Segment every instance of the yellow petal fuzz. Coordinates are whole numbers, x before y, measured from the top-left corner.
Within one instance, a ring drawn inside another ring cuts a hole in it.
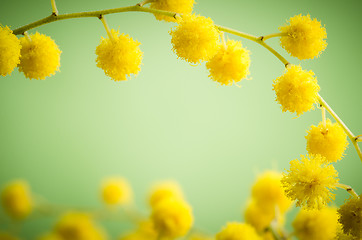
[[[111,178],[105,179],[102,185],[101,192],[102,198],[105,203],[111,205],[121,205],[128,204],[131,202],[132,198],[132,192],[131,188],[129,184],[124,178],[119,177],[115,177]]]
[[[151,2],[151,6],[150,7],[155,9],[173,12],[180,14],[191,14],[195,0],[155,0]],[[173,22],[177,20],[173,17],[171,17],[156,13],[154,14],[157,20],[164,20],[169,22]]]
[[[354,239],[362,239],[362,194],[357,198],[352,198],[350,199],[338,209],[339,219],[338,221],[341,223],[344,234],[350,235],[354,237]]]
[[[248,224],[235,222],[230,222],[217,234],[215,239],[218,240],[261,240],[262,238],[260,237],[252,226]]]
[[[60,63],[60,56],[61,52],[55,42],[50,37],[40,33],[36,32],[35,34],[28,35],[28,37],[24,37],[20,39],[22,47],[21,52],[20,63],[18,67],[20,72],[23,72],[25,76],[30,79],[44,80],[45,78],[55,74],[56,71],[59,71]]]
[[[157,205],[153,210],[151,216],[155,229],[161,237],[166,238],[172,239],[176,238],[181,237],[187,234],[191,227],[193,223],[193,217],[191,207],[185,202],[180,200],[172,199],[166,199],[157,204]]]
[[[302,209],[298,214],[292,223],[294,230],[295,235],[301,240],[331,240],[335,239],[338,226],[338,220],[337,209],[330,207],[326,207],[320,210],[306,210]]]
[[[15,67],[19,64],[20,60],[19,61],[21,47],[19,39],[15,36],[8,26],[4,27],[3,28],[0,24],[0,74],[1,76],[5,76],[11,73]]]
[[[315,77],[312,71],[307,72],[299,66],[293,65],[287,68],[284,74],[273,81],[273,89],[276,95],[276,100],[281,106],[283,112],[288,111],[297,113],[298,116],[304,112],[308,111],[314,108],[313,105],[317,100],[317,96],[320,88]]]
[[[102,37],[100,44],[97,46],[96,51],[97,59],[96,57],[97,67],[98,67],[104,70],[105,74],[110,77],[115,81],[122,81],[127,80],[127,76],[130,77],[132,73],[133,75],[137,75],[140,70],[140,65],[141,67],[143,53],[139,47],[140,43],[134,40],[128,35],[123,34],[119,35],[119,32],[112,29],[111,32],[112,39]]]
[[[164,181],[166,182],[161,182],[154,185],[151,190],[150,192],[149,199],[149,203],[152,208],[153,208],[159,203],[166,199],[174,199],[183,200],[183,193],[180,186],[175,182],[169,181]]]
[[[327,164],[325,158],[320,155],[313,155],[305,156],[301,155],[301,160],[294,159],[290,163],[290,168],[287,173],[283,173],[282,184],[288,197],[293,200],[297,200],[296,205],[305,207],[311,209],[317,208],[320,209],[327,203],[334,199],[335,195],[330,191],[335,189],[338,182],[338,173],[331,164]]]
[[[250,59],[249,55],[249,51],[242,47],[241,41],[227,40],[226,46],[220,45],[219,49],[215,55],[206,63],[206,66],[209,71],[209,77],[213,80],[218,82],[222,85],[231,85],[242,80],[246,78],[249,73]]]
[[[64,214],[57,223],[54,229],[55,234],[59,236],[63,239],[70,240],[105,240],[106,238],[105,234],[99,227],[95,225],[92,218],[88,214],[79,212],[69,212]]]
[[[324,51],[327,45],[326,41],[323,39],[327,38],[326,29],[322,27],[320,22],[315,19],[311,20],[310,15],[304,16],[300,14],[290,18],[288,25],[280,27],[279,30],[287,35],[280,38],[281,46],[288,52],[293,56],[301,60],[304,59],[312,59],[319,56],[322,51]]]
[[[1,194],[1,199],[3,207],[9,216],[16,220],[21,220],[28,216],[32,212],[33,208],[33,202],[28,184],[25,181],[19,180],[10,183],[4,188]]]
[[[318,126],[314,126],[313,124],[307,133],[306,139],[307,141],[307,150],[309,154],[319,154],[325,157],[328,162],[335,162],[339,160],[343,157],[344,152],[348,145],[347,136],[342,127],[337,123],[333,123],[328,119],[326,122],[326,127],[321,121]]]
[[[172,38],[171,41],[173,47],[173,51],[177,54],[178,57],[190,63],[196,64],[202,61],[207,61],[212,58],[215,54],[219,47],[218,43],[219,39],[219,33],[211,19],[202,16],[190,15],[184,15],[178,26],[177,26],[170,31],[170,34]]]

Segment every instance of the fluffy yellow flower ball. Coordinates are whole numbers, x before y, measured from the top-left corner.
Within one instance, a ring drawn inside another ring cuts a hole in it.
[[[296,112],[298,116],[304,112],[308,111],[313,108],[313,104],[317,101],[317,96],[320,88],[315,77],[312,71],[307,72],[299,66],[293,65],[289,66],[284,74],[273,81],[273,89],[276,94],[276,100],[281,106],[283,112],[288,111],[292,112]]]
[[[262,238],[260,237],[252,226],[248,224],[235,222],[230,222],[217,234],[215,239],[218,240],[261,240]]]
[[[5,75],[10,74],[13,70],[18,64],[20,62],[19,57],[20,59],[20,51],[21,47],[19,39],[15,36],[8,26],[4,27],[3,28],[0,24],[0,75],[3,76],[7,76]]]
[[[79,212],[69,212],[64,214],[57,223],[54,229],[54,234],[59,235],[62,239],[71,240],[102,240],[106,239],[104,232],[94,223],[92,218],[88,214]]]
[[[0,240],[19,240],[18,238],[8,233],[4,232],[0,232]]]
[[[261,206],[257,204],[254,200],[250,200],[244,212],[244,216],[245,222],[253,226],[258,232],[262,232],[268,227],[275,216],[275,214],[274,210],[265,209]]]
[[[339,218],[338,220],[342,225],[343,232],[346,234],[352,235],[355,239],[362,239],[362,194],[357,198],[352,198],[350,199],[338,209]]]
[[[274,171],[266,171],[258,177],[256,181],[252,187],[252,197],[259,206],[263,209],[268,212],[272,212],[274,217],[275,211],[276,206],[281,213],[285,213],[290,207],[292,202],[288,199],[281,184],[282,174]]]
[[[307,150],[309,154],[319,154],[325,157],[328,162],[335,162],[343,157],[343,154],[348,145],[347,136],[342,127],[337,123],[332,123],[328,118],[325,127],[323,123],[324,122],[320,122],[318,126],[312,125],[307,134],[306,138],[307,142]]]
[[[115,81],[122,81],[127,80],[126,76],[130,77],[132,74],[137,75],[140,70],[140,65],[141,67],[143,53],[139,47],[140,43],[134,40],[128,35],[123,34],[119,35],[119,31],[112,30],[111,31],[111,38],[102,38],[100,43],[96,49],[97,59],[96,57],[97,67],[98,67],[104,70],[105,74],[110,77]]]
[[[32,79],[43,80],[47,77],[53,75],[57,71],[59,71],[60,61],[60,56],[61,52],[55,42],[49,37],[43,34],[37,32],[22,38],[20,40],[22,48],[21,51],[20,64],[18,65],[19,71],[24,73],[25,77]]]
[[[114,178],[109,178],[105,180],[104,181],[101,188],[101,193],[103,201],[107,204],[112,205],[122,205],[130,203],[132,199],[132,192],[131,188],[129,184],[124,178],[118,177],[112,177]]]
[[[151,8],[167,11],[174,12],[180,14],[191,14],[195,1],[193,0],[155,0],[151,2]],[[175,18],[156,13],[154,14],[157,20],[164,20],[169,22],[174,21],[175,21]]]
[[[166,199],[160,202],[153,208],[151,216],[155,229],[159,234],[162,237],[167,239],[168,238],[172,239],[186,235],[190,229],[193,223],[193,217],[191,207],[187,203],[183,201],[170,198],[171,199]]]
[[[159,203],[166,199],[171,199],[169,198],[181,200],[184,199],[183,194],[183,193],[180,186],[175,182],[169,181],[164,181],[166,182],[161,182],[154,185],[151,190],[150,192],[149,199],[149,203],[152,208],[154,208]]]
[[[283,173],[282,184],[288,197],[293,200],[297,200],[296,205],[299,206],[303,206],[310,209],[316,208],[320,209],[325,206],[325,204],[333,200],[335,195],[330,192],[335,189],[338,182],[338,172],[334,169],[333,165],[327,164],[325,158],[320,155],[312,155],[306,156],[301,155],[301,159],[300,161],[296,159],[290,162],[290,168],[287,173]]]
[[[288,25],[280,27],[279,30],[287,35],[280,38],[281,46],[288,52],[293,56],[301,60],[304,59],[313,59],[314,57],[318,57],[321,52],[325,50],[327,44],[325,40],[323,40],[327,38],[326,29],[322,27],[320,22],[315,19],[311,20],[310,15],[304,16],[300,14],[290,18]]]
[[[28,216],[32,212],[33,208],[33,203],[29,187],[27,183],[21,180],[17,180],[10,183],[4,188],[1,194],[1,198],[3,207],[8,215],[13,218],[17,220],[21,220]]]
[[[242,47],[241,41],[227,40],[226,46],[220,45],[219,49],[215,55],[206,63],[206,66],[209,71],[209,77],[213,80],[218,82],[222,85],[232,85],[233,82],[238,82],[247,77],[249,73],[250,60],[249,51]]]
[[[337,209],[330,207],[326,207],[320,210],[306,210],[302,209],[298,214],[292,223],[294,230],[295,235],[301,240],[330,240],[335,239],[338,226],[338,220]]]
[[[207,61],[214,56],[219,47],[218,43],[219,39],[219,33],[212,20],[208,18],[202,16],[190,15],[184,15],[182,19],[176,27],[169,32],[172,37],[171,42],[173,47],[173,51],[177,54],[178,57],[190,63],[198,63],[202,61]]]

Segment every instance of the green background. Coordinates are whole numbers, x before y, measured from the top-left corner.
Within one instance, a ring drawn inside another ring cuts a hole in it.
[[[100,181],[106,176],[121,175],[128,179],[134,191],[135,203],[144,213],[148,213],[146,198],[149,187],[155,181],[172,179],[180,183],[194,212],[196,227],[215,234],[227,221],[242,221],[241,211],[250,195],[250,187],[257,174],[268,169],[281,170],[289,168],[289,161],[306,153],[304,135],[311,124],[318,124],[322,117],[319,110],[308,112],[297,118],[291,113],[282,113],[272,90],[272,81],[283,73],[284,67],[271,53],[254,42],[229,35],[233,39],[241,40],[244,46],[251,51],[250,81],[244,80],[241,87],[223,87],[210,80],[204,64],[193,66],[179,59],[171,50],[169,31],[174,24],[156,21],[152,14],[132,12],[106,16],[109,26],[127,34],[141,42],[140,48],[145,53],[140,74],[125,82],[114,82],[95,66],[95,50],[102,36],[107,36],[98,18],[71,19],[48,24],[28,32],[38,31],[52,37],[62,51],[60,72],[44,81],[29,80],[16,70],[10,76],[0,78],[0,187],[12,179],[24,179],[30,183],[33,192],[55,203],[72,206],[101,206],[98,192]],[[238,1],[234,0],[216,1],[199,0],[194,9],[196,13],[213,18],[215,23],[259,36],[276,32],[290,17],[300,13],[314,16],[326,26],[328,47],[318,59],[303,61],[291,57],[280,48],[278,38],[267,41],[292,63],[299,64],[305,69],[314,71],[321,87],[320,93],[356,135],[362,134],[362,107],[361,94],[362,86],[361,1]],[[0,23],[16,28],[49,15],[51,11],[50,1],[42,0],[26,1],[0,0]],[[345,157],[335,165],[342,183],[351,185],[358,193],[362,193],[361,175],[362,165],[351,143]],[[85,1],[59,0],[57,4],[60,13],[105,9],[136,4],[138,1],[122,0]],[[32,239],[51,228],[55,217],[28,220],[22,226],[20,235],[26,239]],[[103,222],[113,237],[119,236],[130,225],[118,222]],[[336,205],[341,205],[348,196],[343,190],[337,190]],[[8,223],[0,223],[0,229],[8,230]],[[287,215],[292,219],[295,211]]]

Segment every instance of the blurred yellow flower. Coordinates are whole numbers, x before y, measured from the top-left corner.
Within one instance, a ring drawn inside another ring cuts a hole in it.
[[[215,239],[218,240],[260,240],[262,239],[251,225],[245,223],[231,222],[230,222],[217,234]]]
[[[249,73],[250,60],[249,51],[242,47],[241,41],[227,40],[226,46],[221,45],[216,53],[206,64],[206,66],[209,71],[209,77],[213,80],[218,82],[222,85],[231,85],[242,80],[246,78]]]
[[[60,56],[61,52],[55,42],[49,37],[43,34],[36,32],[35,34],[31,34],[26,37],[21,38],[20,40],[22,47],[21,51],[20,64],[18,65],[19,71],[24,73],[25,77],[32,79],[44,80],[45,78],[55,74],[56,71],[59,71],[60,61]]]
[[[250,200],[249,201],[246,208],[244,212],[244,216],[245,222],[253,226],[258,232],[262,232],[268,227],[275,216],[275,210],[267,209],[269,208],[264,208],[256,203],[254,199]]]
[[[288,52],[293,56],[301,60],[304,59],[313,59],[314,57],[318,57],[321,52],[325,50],[327,44],[325,40],[327,37],[326,29],[322,26],[320,22],[315,19],[311,20],[310,15],[304,16],[300,14],[290,18],[289,20],[289,24],[285,26],[279,27],[279,30],[287,35],[280,38],[281,46]]]
[[[105,179],[102,185],[101,189],[101,193],[103,201],[107,204],[112,205],[123,205],[128,204],[131,202],[132,198],[132,191],[130,186],[126,179],[119,177],[115,177],[111,178]]]
[[[13,70],[18,64],[20,62],[19,57],[20,59],[20,51],[21,47],[19,39],[14,35],[11,29],[7,26],[3,27],[0,24],[0,75],[3,76],[7,76],[5,75],[10,74]]]
[[[195,0],[155,0],[151,2],[151,8],[157,9],[161,10],[174,12],[180,14],[191,14]],[[169,22],[174,21],[175,21],[175,18],[167,16],[160,14],[156,14],[157,13],[154,14],[157,20],[164,20]]]
[[[186,202],[170,198],[164,200],[160,202],[154,207],[152,211],[151,218],[154,224],[155,229],[161,237],[166,238],[175,238],[185,236],[190,229],[193,223],[193,217],[191,208]]]
[[[45,234],[39,237],[38,240],[64,240],[63,238],[58,235],[54,233],[49,233]]]
[[[149,199],[149,203],[152,208],[154,208],[158,203],[163,201],[163,200],[172,198],[175,199],[182,200],[184,199],[183,194],[183,193],[180,186],[175,182],[169,181],[165,181],[156,184],[152,187],[150,192]]]
[[[1,194],[1,198],[3,207],[8,215],[14,219],[21,220],[28,216],[32,212],[33,208],[33,202],[28,184],[25,181],[19,180],[10,183],[4,188]]]
[[[293,200],[297,200],[296,205],[299,206],[303,206],[310,209],[316,208],[320,209],[333,199],[335,195],[330,191],[335,189],[338,182],[338,174],[333,165],[327,164],[325,158],[320,155],[313,155],[305,156],[301,155],[301,159],[300,161],[296,159],[290,162],[290,168],[287,173],[283,173],[282,184],[288,197]]]
[[[97,46],[96,51],[97,59],[96,57],[97,67],[98,67],[104,70],[105,74],[110,77],[115,81],[122,81],[127,80],[126,76],[130,77],[131,74],[137,75],[140,70],[140,65],[141,67],[143,53],[139,47],[140,43],[134,40],[128,35],[123,34],[119,35],[119,31],[112,29],[111,32],[112,39],[102,37],[100,44]]]
[[[140,222],[140,223],[137,230],[127,234],[121,237],[120,240],[157,240],[158,235],[154,228],[153,222],[149,220],[145,221]]]
[[[343,154],[348,145],[347,136],[342,127],[337,123],[332,123],[328,118],[325,126],[321,121],[318,126],[314,126],[313,124],[307,133],[306,139],[307,141],[307,150],[309,154],[319,154],[325,157],[328,162],[335,162],[343,157]]]
[[[207,61],[213,57],[218,49],[219,33],[212,20],[209,18],[197,15],[183,15],[182,19],[180,20],[179,25],[172,29],[170,32],[171,38],[172,36],[171,42],[173,47],[173,51],[177,54],[178,57],[190,63],[198,63],[202,61]]]
[[[326,207],[319,210],[307,210],[301,209],[300,211],[292,223],[294,230],[295,235],[301,240],[331,240],[335,239],[338,226],[338,217],[336,208]]]
[[[298,116],[304,112],[308,111],[313,109],[313,105],[317,100],[318,93],[320,88],[315,77],[313,72],[311,71],[308,72],[304,70],[299,66],[291,65],[286,70],[284,74],[273,81],[273,89],[276,95],[276,100],[281,106],[283,112],[288,111],[292,112],[296,112]]]
[[[338,209],[339,219],[338,221],[342,224],[343,233],[351,235],[356,239],[362,239],[362,194],[357,198],[351,198]]]

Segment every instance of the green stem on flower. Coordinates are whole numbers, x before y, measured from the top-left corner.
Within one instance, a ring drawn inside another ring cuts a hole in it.
[[[321,107],[325,107],[326,109],[331,115],[338,123],[344,130],[346,134],[347,134],[355,148],[359,157],[362,163],[362,153],[358,145],[356,138],[346,125],[343,122],[333,110],[322,97],[318,94],[317,98]]]
[[[114,40],[108,25],[103,15],[102,15],[100,16],[99,17],[99,18],[103,24],[109,38],[109,39]]]
[[[357,198],[358,200],[359,196],[358,195],[351,186],[345,184],[337,183],[336,182],[336,187],[338,187],[345,190],[355,198]]]
[[[356,142],[362,142],[362,135],[359,135],[355,137]]]
[[[55,0],[51,0],[52,10],[52,15],[57,16],[58,15],[58,11],[56,5]]]
[[[263,41],[267,40],[271,38],[276,37],[287,36],[287,33],[283,33],[279,32],[281,33],[267,34],[269,35],[260,36],[259,39]]]
[[[222,44],[225,50],[227,47],[225,39],[225,35],[223,31],[220,31],[220,35]]]
[[[137,4],[137,5],[141,7],[149,3],[151,3],[155,1],[156,0],[145,0],[141,2]]]
[[[326,111],[324,106],[321,107],[322,117],[322,121],[324,129],[326,129]]]
[[[30,42],[32,41],[27,31],[26,30],[23,34],[26,39]]]

